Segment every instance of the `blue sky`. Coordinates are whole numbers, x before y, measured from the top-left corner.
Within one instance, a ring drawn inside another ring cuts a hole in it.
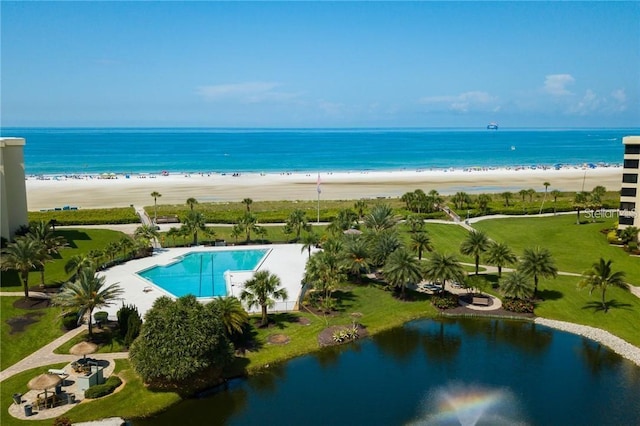
[[[638,127],[640,123],[640,3],[636,2],[297,2],[1,2],[1,126],[167,126],[246,127],[483,127],[492,120],[504,127]]]

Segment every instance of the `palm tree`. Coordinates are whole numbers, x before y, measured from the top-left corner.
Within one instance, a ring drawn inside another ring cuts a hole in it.
[[[462,209],[464,204],[468,206],[470,202],[470,198],[468,194],[465,192],[460,191],[462,192],[458,192],[452,197],[452,201],[453,201],[455,206],[458,210]]]
[[[78,275],[76,281],[67,283],[62,287],[61,292],[56,295],[53,300],[54,304],[61,306],[68,311],[77,310],[80,318],[88,313],[88,327],[89,337],[92,338],[92,313],[94,309],[105,307],[110,305],[123,294],[123,289],[117,284],[112,284],[105,287],[105,277],[97,275],[93,269],[82,269]]]
[[[580,213],[581,211],[585,206],[588,200],[587,194],[584,192],[578,192],[575,194],[574,201],[574,208],[576,209],[577,213],[576,224],[580,224]]]
[[[397,219],[394,215],[391,206],[387,204],[380,204],[375,206],[371,209],[370,213],[365,216],[364,221],[365,226],[375,232],[379,232],[393,227],[397,224]]]
[[[105,251],[111,263],[114,263],[116,255],[117,255],[120,249],[120,246],[118,242],[114,241],[110,242],[109,242],[105,248]]]
[[[152,242],[150,241],[156,240],[160,235],[158,231],[155,226],[151,225],[142,225],[137,227],[134,233],[134,237],[137,239],[143,240],[147,246]]]
[[[296,234],[296,240],[297,242],[300,238],[301,231],[308,228],[308,222],[305,211],[301,209],[294,209],[290,214],[286,222]]]
[[[433,252],[427,260],[424,272],[425,278],[435,282],[442,282],[442,293],[447,281],[456,281],[463,282],[465,273],[462,266],[453,254],[444,254],[436,252]]]
[[[77,276],[82,269],[88,269],[95,270],[97,266],[96,261],[87,255],[74,255],[65,263],[64,269],[67,274],[72,274],[73,277]]]
[[[305,273],[303,281],[314,290],[322,294],[321,301],[326,309],[331,309],[333,304],[332,301],[332,292],[337,287],[340,282],[345,280],[344,271],[344,266],[340,261],[340,253],[335,251],[330,251],[324,250],[313,254],[305,266]]]
[[[500,194],[502,198],[504,198],[506,207],[509,207],[509,202],[512,197],[513,197],[513,193],[508,191]]]
[[[162,196],[159,192],[155,191],[154,191],[150,194],[152,198],[153,196],[154,202],[154,224],[157,224],[157,198],[161,197]]]
[[[358,237],[353,239],[348,240],[343,249],[342,255],[343,257],[342,262],[347,272],[351,275],[355,277],[357,282],[361,283],[361,274],[368,272],[371,266],[370,261],[372,261],[368,252],[368,248],[364,238]]]
[[[550,182],[546,181],[543,184],[543,185],[545,188],[545,194],[547,193],[548,189],[549,186],[551,185]]]
[[[424,227],[424,220],[418,216],[416,215],[410,215],[406,218],[405,223],[409,228],[409,232],[412,234],[418,233],[423,231]]]
[[[367,207],[367,205],[366,201],[361,199],[361,200],[356,201],[354,204],[354,208],[358,216],[359,220],[362,220],[364,216],[364,213]]]
[[[191,197],[186,200],[186,204],[190,207],[190,210],[193,211],[196,204],[198,204],[198,202],[195,198]]]
[[[241,226],[237,224],[233,226],[231,231],[230,236],[235,239],[235,243],[237,244],[238,243],[238,239],[243,233],[244,232]]]
[[[397,233],[394,229],[390,229],[383,232],[375,233],[373,232],[366,234],[366,239],[369,245],[372,262],[375,266],[380,266],[386,263],[388,256],[402,245],[399,237]]]
[[[560,191],[556,190],[552,190],[550,193],[554,200],[554,215],[556,212],[556,206],[557,198],[561,196],[562,194]]]
[[[479,271],[479,263],[481,254],[489,250],[490,242],[487,236],[484,232],[474,230],[469,232],[469,233],[465,239],[461,244],[460,248],[460,252],[464,255],[474,256],[475,260],[475,274],[478,275]]]
[[[253,277],[244,283],[244,288],[240,296],[241,300],[247,303],[249,309],[260,306],[262,311],[261,327],[268,325],[267,308],[275,305],[275,299],[286,300],[288,296],[286,288],[279,288],[281,281],[277,275],[273,274],[266,270],[262,270],[254,273]]]
[[[198,232],[207,232],[206,225],[206,221],[204,216],[201,212],[190,210],[184,219],[181,227],[183,231],[187,234],[193,235],[193,244],[194,246],[198,244]]]
[[[119,248],[122,252],[123,258],[123,260],[125,260],[129,257],[130,253],[134,246],[134,242],[131,238],[127,236],[123,236],[118,242]]]
[[[29,289],[28,284],[29,272],[37,267],[40,261],[40,243],[30,238],[19,237],[14,242],[9,244],[3,251],[2,261],[1,265],[3,270],[15,270],[19,273],[23,286],[25,298],[29,298]]]
[[[500,284],[501,289],[505,297],[514,298],[524,300],[529,299],[534,292],[534,289],[530,280],[530,277],[523,273],[516,270],[507,276]]]
[[[533,196],[537,193],[536,192],[535,189],[531,188],[530,188],[526,190],[527,194],[529,197],[529,201],[531,204]]]
[[[621,232],[620,237],[622,241],[625,245],[627,245],[632,242],[636,242],[638,241],[638,237],[640,233],[640,229],[638,227],[632,226],[628,226]]]
[[[218,315],[226,331],[227,336],[230,337],[235,334],[242,334],[249,319],[248,314],[242,306],[241,302],[235,297],[229,296],[227,297],[218,297],[212,300],[209,304],[213,309],[217,311]]]
[[[245,233],[246,235],[246,243],[249,244],[251,237],[251,232],[255,232],[258,228],[257,221],[257,217],[250,213],[245,213],[243,217],[239,219],[238,224]]]
[[[486,260],[489,264],[494,265],[498,267],[498,278],[501,278],[502,269],[503,267],[517,262],[517,257],[509,247],[507,244],[503,243],[491,242],[487,251],[487,256]]]
[[[426,232],[416,232],[411,237],[411,248],[416,251],[417,251],[418,255],[418,259],[421,260],[422,258],[423,251],[432,251],[431,240],[429,236]]]
[[[592,269],[586,272],[584,278],[578,283],[579,287],[590,286],[590,294],[597,289],[602,289],[602,298],[601,302],[605,313],[609,310],[605,300],[606,287],[613,286],[625,289],[628,289],[628,285],[624,282],[625,272],[621,271],[613,272],[611,266],[612,260],[605,261],[603,258],[599,258],[599,262],[593,264]]]
[[[383,268],[383,274],[386,281],[395,288],[400,288],[401,292],[401,298],[404,299],[405,295],[405,288],[408,284],[413,283],[418,284],[422,279],[423,273],[420,262],[411,252],[402,247],[390,254]]]
[[[480,194],[477,199],[478,206],[480,210],[483,214],[487,212],[489,203],[490,203],[492,199],[490,195],[488,194]]]
[[[29,232],[26,237],[38,242],[39,252],[39,265],[41,280],[41,286],[45,286],[45,267],[46,263],[52,260],[52,256],[58,254],[60,249],[68,245],[64,237],[60,236],[55,236],[49,223],[42,221],[30,223]]]
[[[557,276],[557,268],[550,251],[547,249],[536,247],[532,249],[531,248],[525,249],[520,263],[519,270],[526,275],[534,277],[534,298],[537,294],[539,277],[554,278]]]
[[[358,225],[358,215],[351,209],[340,209],[335,219],[331,222],[327,228],[327,232],[328,231],[335,235],[349,229],[356,228]]]
[[[523,204],[525,202],[525,198],[528,194],[528,190],[526,189],[522,189],[517,193],[521,196]]]
[[[242,200],[242,204],[245,204],[247,212],[247,213],[251,213],[251,209],[250,207],[253,202],[254,201],[250,198],[246,198]]]
[[[313,232],[308,232],[303,236],[302,241],[303,245],[301,249],[301,252],[308,251],[308,256],[310,259],[311,255],[311,249],[317,245],[319,243],[320,239],[318,235]]]

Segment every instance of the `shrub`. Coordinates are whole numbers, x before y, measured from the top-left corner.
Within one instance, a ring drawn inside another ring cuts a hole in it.
[[[134,305],[125,305],[117,311],[117,316],[120,335],[124,340],[125,345],[128,347],[139,334],[142,321],[139,313],[137,309]],[[130,331],[130,326],[134,328],[134,329]]]
[[[108,318],[108,312],[104,311],[101,311],[94,313],[94,319],[96,322],[97,323],[106,323],[106,322]]]
[[[67,417],[59,417],[55,419],[54,418],[53,426],[71,426],[72,424],[71,420]]]
[[[67,314],[62,317],[62,323],[64,328],[68,330],[70,330],[75,329],[78,325],[78,315],[76,312],[72,312]]]
[[[518,299],[509,298],[505,298],[503,302],[503,306],[505,310],[518,313],[534,313],[534,303],[530,301]]]
[[[609,244],[619,244],[620,242],[620,240],[616,231],[617,230],[612,230],[607,233],[607,240]]]
[[[344,343],[350,341],[356,340],[359,338],[359,334],[358,325],[354,323],[351,327],[347,328],[342,328],[337,330],[333,332],[332,338],[335,343]]]
[[[458,296],[454,294],[448,292],[443,295],[438,294],[433,296],[431,300],[434,306],[439,309],[451,309],[456,307],[459,305],[458,300]]]
[[[85,398],[99,398],[111,394],[116,388],[122,384],[122,380],[117,376],[111,375],[104,384],[94,386],[85,390]]]

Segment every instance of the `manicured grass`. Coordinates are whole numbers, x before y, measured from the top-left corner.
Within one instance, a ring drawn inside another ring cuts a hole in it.
[[[625,271],[627,282],[636,285],[640,285],[640,258],[629,256],[621,247],[609,245],[604,234],[600,230],[613,227],[613,220],[599,221],[594,223],[583,220],[584,224],[576,225],[576,215],[561,215],[551,217],[510,218],[502,219],[484,220],[473,225],[476,229],[485,231],[489,237],[497,241],[506,243],[515,251],[517,255],[521,255],[524,249],[538,246],[549,249],[552,253],[559,270],[567,272],[582,273],[590,269],[593,263],[598,261],[600,257],[613,260],[613,269]]]
[[[618,288],[608,288],[606,292],[606,301],[613,301],[607,313],[600,309],[601,292],[597,291],[590,295],[588,288],[578,289],[577,284],[580,279],[579,277],[559,276],[555,279],[542,279],[539,284],[540,296],[545,300],[538,303],[535,310],[535,314],[541,317],[597,327],[608,331],[634,345],[640,348],[640,334],[637,329],[640,322],[640,298]]]
[[[54,307],[36,310],[26,310],[13,307],[13,303],[22,297],[12,297],[4,296],[0,298],[0,337],[2,343],[0,347],[0,369],[3,370],[19,361],[23,358],[39,349],[53,340],[61,336],[64,332],[61,328],[60,308]],[[14,318],[26,315],[27,314],[37,314],[39,320],[35,323],[28,325],[24,331],[18,333],[10,334],[11,326],[6,322],[10,318]]]
[[[42,221],[49,222],[54,219],[58,225],[72,225],[107,224],[116,224],[139,223],[140,219],[135,212],[134,208],[129,207],[125,208],[89,209],[51,211],[33,211],[28,213],[28,217],[29,221]]]
[[[462,227],[454,224],[430,223],[426,223],[425,228],[431,239],[434,250],[443,253],[455,254],[455,255],[459,261],[464,262],[473,263],[474,259],[470,256],[465,256],[460,253],[460,248],[461,242],[468,236],[468,231]],[[427,254],[423,254],[423,258],[428,256],[428,252]]]
[[[59,255],[55,257],[53,261],[46,264],[45,271],[45,285],[52,285],[64,283],[69,277],[64,271],[64,267],[67,262],[72,256],[80,254],[85,254],[92,250],[103,250],[110,242],[119,241],[124,234],[120,232],[116,231],[101,229],[70,229],[56,229],[55,235],[64,237],[67,241],[69,247],[61,249]],[[13,271],[9,272],[2,271],[0,287],[2,291],[22,291],[22,286],[19,279],[18,274]],[[29,273],[29,287],[36,286],[41,282],[40,272],[34,271]]]

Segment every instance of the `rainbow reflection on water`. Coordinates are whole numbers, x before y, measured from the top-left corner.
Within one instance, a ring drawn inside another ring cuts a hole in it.
[[[517,401],[510,391],[503,389],[489,389],[474,385],[451,384],[431,391],[423,400],[421,404],[421,412],[418,418],[412,421],[410,425],[454,425],[467,426],[490,425],[528,425],[526,421],[521,419]]]

